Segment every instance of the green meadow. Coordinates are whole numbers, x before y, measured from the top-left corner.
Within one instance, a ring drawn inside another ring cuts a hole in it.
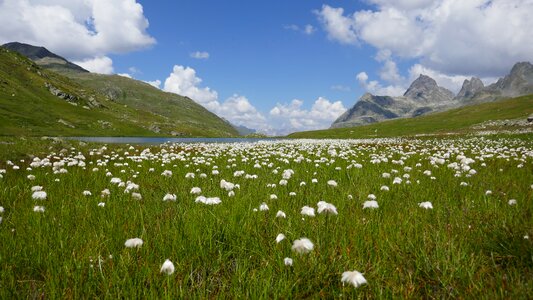
[[[499,138],[448,138],[344,140],[294,140],[275,142],[224,144],[103,145],[48,139],[4,139],[0,147],[0,217],[0,298],[168,298],[422,298],[521,299],[533,294],[533,154],[532,140],[508,135]],[[359,271],[368,282],[357,287],[340,279],[345,271]],[[300,238],[308,238],[314,246],[306,251],[293,245]],[[143,246],[130,248],[124,245],[131,238],[142,238]],[[173,263],[174,271],[168,275],[160,269],[167,258]],[[319,212],[318,201],[325,201],[337,209]],[[220,204],[206,205],[200,196],[220,200]],[[37,185],[46,193],[46,199],[36,200]],[[301,213],[304,205],[314,209],[314,217]],[[167,194],[175,195],[176,201],[162,201]],[[362,208],[375,200],[379,208]],[[422,202],[431,202],[432,210],[421,207]],[[276,238],[281,232],[286,238],[277,243]],[[285,265],[284,258],[292,258],[292,265]],[[197,195],[190,192],[196,187],[201,190]],[[280,210],[286,217],[277,217]]]

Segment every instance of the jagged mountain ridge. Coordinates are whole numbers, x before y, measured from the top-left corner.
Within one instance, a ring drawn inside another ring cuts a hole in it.
[[[353,127],[378,122],[390,119],[416,117],[428,113],[442,111],[466,105],[493,101],[506,97],[515,97],[524,95],[533,94],[533,65],[528,62],[521,62],[514,65],[509,74],[496,82],[486,87],[479,78],[474,77],[469,80],[465,80],[461,89],[457,95],[446,89],[437,85],[436,81],[426,75],[422,75],[413,82],[403,95],[398,97],[382,96],[377,96],[367,93],[363,95],[355,105],[334,121],[330,128]]]

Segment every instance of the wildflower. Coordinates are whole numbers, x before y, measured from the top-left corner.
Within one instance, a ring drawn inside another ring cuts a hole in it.
[[[286,186],[288,183],[288,181],[284,179],[283,179],[279,181],[279,185],[282,186]]]
[[[109,189],[105,189],[101,191],[101,197],[103,198],[110,195],[110,191]]]
[[[468,183],[464,182],[462,182],[461,181],[460,186],[468,186]]]
[[[512,206],[517,204],[517,203],[516,199],[510,199],[508,202],[508,204]]]
[[[233,191],[229,191],[228,193],[228,197],[233,197],[235,194],[235,192]]]
[[[268,211],[269,209],[268,205],[264,202],[260,205],[259,210],[262,211]]]
[[[162,176],[167,177],[167,178],[172,176],[173,172],[172,174],[172,171],[168,170],[164,170],[161,174]]]
[[[171,275],[175,270],[174,264],[168,259],[166,259],[161,268],[160,273],[163,273],[167,275]]]
[[[523,238],[527,240],[529,239],[529,236],[526,234]]]
[[[383,191],[389,191],[390,190],[389,187],[384,185],[385,186],[381,186],[380,190]]]
[[[279,210],[276,215],[277,218],[286,218],[286,215],[283,211]]]
[[[492,193],[492,191],[491,190],[487,190],[485,193],[485,195],[491,195]]]
[[[393,181],[393,184],[400,184],[402,183],[402,179],[398,177],[395,177]]]
[[[201,188],[197,187],[193,187],[190,192],[192,194],[200,194],[201,192]]]
[[[212,197],[198,196],[195,201],[197,203],[199,202],[208,205],[213,205],[220,204],[221,202],[220,198],[216,197]]]
[[[428,201],[426,202],[422,202],[418,204],[419,206],[420,207],[426,209],[433,209],[432,203]]]
[[[167,193],[163,198],[163,201],[176,201],[177,197],[175,194],[171,194]]]
[[[131,194],[132,198],[136,200],[142,200],[142,195],[139,193],[134,192],[134,193]]]
[[[125,245],[125,247],[130,248],[140,248],[143,244],[143,240],[139,238],[134,238],[126,240]]]
[[[185,178],[189,179],[193,179],[195,178],[195,174],[193,173],[187,173],[185,176]]]
[[[303,206],[305,207],[302,207],[301,212],[302,215],[306,215],[312,217],[316,216],[315,215],[315,209],[311,207],[307,206]]]
[[[310,181],[313,183],[318,183],[318,180],[315,178],[314,178]]]
[[[36,191],[32,194],[32,198],[36,200],[45,200],[47,197],[47,193],[44,191],[38,190],[40,191]]]
[[[33,186],[31,189],[32,192],[40,191],[44,188],[41,186]]]
[[[227,191],[231,191],[235,188],[235,184],[230,182],[228,182],[223,179],[220,182],[220,188],[225,189]]]
[[[367,284],[367,282],[363,275],[359,272],[354,270],[355,271],[347,271],[342,274],[341,282],[342,280],[343,284],[347,283],[351,284],[356,288],[360,286],[360,285]]]
[[[43,213],[45,211],[45,207],[43,206],[34,206],[33,211],[35,212],[39,212]]]
[[[370,194],[366,197],[370,200],[376,200],[376,196],[374,194]]]
[[[275,200],[278,199],[277,195],[273,194],[271,194],[270,197],[271,200]]]
[[[105,207],[105,203],[104,202],[100,202],[99,204],[98,202],[98,207]]]
[[[391,176],[391,174],[389,173],[383,173],[382,176],[384,178],[390,178]]]
[[[31,180],[35,180],[36,178],[36,176],[31,174],[27,176],[27,179]]]
[[[4,207],[0,206],[0,213],[3,213],[4,211]]]
[[[283,234],[281,233],[277,235],[276,239],[276,243],[279,243],[287,237]]]
[[[85,196],[91,196],[92,194],[90,191],[86,190],[81,193]]]
[[[377,202],[378,201],[372,200],[368,201],[365,201],[363,204],[363,209],[369,208],[374,209],[379,208],[379,206]]]
[[[302,239],[298,239],[293,242],[292,250],[300,254],[303,254],[308,253],[313,250],[314,246],[314,245],[309,239],[305,238],[300,238]]]
[[[334,180],[331,180],[327,181],[327,183],[329,186],[336,187],[338,186],[337,182]]]
[[[290,197],[296,196],[296,192],[291,192],[290,191],[289,196],[292,196]]]
[[[317,203],[318,209],[319,210],[317,210],[319,214],[323,213],[327,214],[331,214],[338,215],[336,207],[332,204],[328,203],[324,201],[321,201]]]
[[[284,262],[285,266],[292,266],[293,264],[293,259],[292,259],[288,257],[286,257],[285,259],[284,257]]]

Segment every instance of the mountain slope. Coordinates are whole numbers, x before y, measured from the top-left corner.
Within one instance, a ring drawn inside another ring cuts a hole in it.
[[[227,136],[233,133],[217,128],[204,129],[188,124],[178,124],[171,119],[163,116],[129,107],[110,101],[99,93],[89,87],[81,85],[61,75],[43,69],[27,58],[17,53],[0,47],[0,135],[28,135],[32,136],[47,135],[72,136],[80,135],[131,136],[142,136],[169,135],[173,132],[189,136]],[[159,134],[154,131],[155,127],[159,128]]]
[[[383,122],[348,128],[341,128],[313,131],[299,132],[291,134],[287,137],[294,138],[361,138],[392,137],[422,134],[442,134],[452,132],[464,133],[477,131],[473,126],[488,129],[492,128],[480,124],[493,123],[497,124],[499,122],[488,122],[495,120],[501,120],[516,119],[520,122],[501,122],[509,124],[504,129],[533,128],[533,123],[527,123],[526,119],[533,113],[533,95],[519,97],[491,102],[464,106],[454,109],[422,116],[415,118],[403,118],[383,121]],[[524,126],[515,125],[519,123]],[[499,127],[495,129],[503,129]]]
[[[378,122],[390,119],[405,117],[416,117],[431,112],[444,110],[447,108],[459,106],[459,101],[453,100],[453,93],[445,88],[439,87],[433,79],[424,75],[420,75],[411,85],[406,91],[403,96],[398,97],[382,96],[377,96],[367,93],[361,97],[355,105],[333,122],[331,128],[351,127]]]
[[[21,84],[29,76],[35,75],[25,73],[32,72],[38,75],[36,80],[29,80],[27,86],[21,85],[15,95],[20,95],[25,93],[24,89],[28,89],[33,96],[20,101],[27,102],[30,98],[49,99],[51,93],[54,100],[61,99],[71,104],[80,101],[94,112],[103,113],[110,119],[120,119],[122,123],[137,124],[126,128],[142,128],[142,135],[200,136],[217,137],[238,136],[238,131],[217,116],[188,98],[159,90],[143,82],[115,75],[104,75],[90,73],[43,48],[19,43],[11,43],[6,45],[22,53],[16,56],[14,51],[8,51],[2,47],[2,59],[6,61],[1,67],[6,80],[17,81]],[[54,129],[57,125],[53,122],[43,126],[39,134],[59,134],[64,135],[73,133],[85,135],[133,135],[128,131],[115,129],[112,134],[107,130],[103,132],[83,132],[82,119],[73,121],[76,113],[83,111],[73,111],[71,121],[63,122],[60,127],[70,127]],[[7,98],[2,98],[6,110],[10,103],[11,111],[16,110],[16,103]],[[18,65],[16,74],[11,74],[10,65],[16,64],[16,60],[23,65],[32,67],[21,68]],[[41,78],[43,74],[64,84],[51,83]],[[40,109],[47,112],[53,108],[43,104]],[[25,59],[22,55],[29,55],[33,58],[35,63]],[[46,68],[53,72],[43,70],[39,67]],[[3,121],[8,122],[10,118],[6,117]],[[27,111],[30,119],[32,111]],[[72,124],[74,128],[64,124]],[[11,134],[9,130],[3,134]],[[45,133],[50,131],[54,133]]]
[[[533,94],[533,65],[528,62],[522,62],[514,65],[509,74],[495,83],[485,87],[482,81],[478,78],[474,78],[464,81],[462,88],[456,96],[450,91],[438,86],[432,78],[422,75],[412,83],[403,96],[398,97],[380,96],[365,94],[357,101],[355,105],[333,122],[331,128],[351,127],[383,121],[388,119],[417,117],[424,114],[442,111],[466,105],[493,101],[504,98]]]

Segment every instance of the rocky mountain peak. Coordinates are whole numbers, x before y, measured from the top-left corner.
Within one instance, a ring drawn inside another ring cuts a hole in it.
[[[533,65],[529,62],[519,62],[515,64],[511,70],[510,74],[511,76],[528,75],[532,73],[533,73]]]
[[[464,81],[461,89],[455,98],[456,99],[472,99],[475,95],[477,93],[482,90],[483,90],[484,86],[483,82],[478,78],[477,77],[473,77],[469,80],[467,79]]]
[[[438,86],[437,82],[432,78],[426,75],[421,74],[409,87],[404,94],[404,97],[410,98],[416,101],[424,103],[440,103],[451,100],[454,96],[452,92],[444,88]]]

